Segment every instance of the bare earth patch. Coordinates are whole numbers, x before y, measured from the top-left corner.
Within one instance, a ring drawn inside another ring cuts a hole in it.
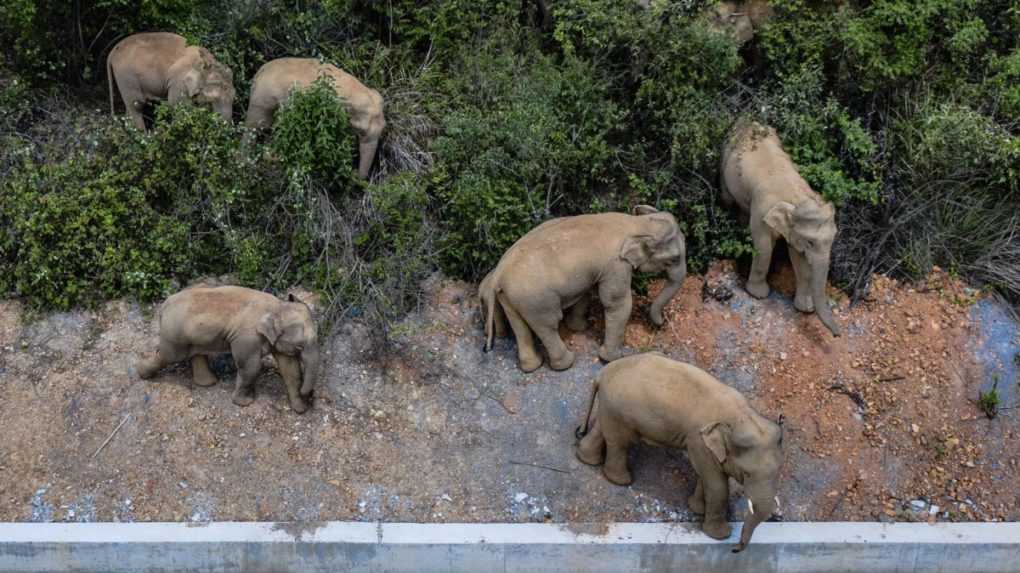
[[[693,471],[680,453],[636,445],[632,452],[633,486],[616,487],[573,457],[573,430],[581,418],[593,376],[601,367],[595,354],[601,330],[600,310],[593,313],[591,332],[565,335],[579,356],[572,370],[520,373],[512,339],[503,339],[486,355],[472,286],[437,279],[428,284],[429,302],[396,327],[392,348],[374,350],[360,326],[347,324],[331,339],[313,410],[299,416],[289,410],[280,376],[268,369],[259,382],[257,402],[244,410],[229,402],[233,381],[229,359],[215,361],[222,382],[208,389],[194,386],[185,364],[167,370],[148,383],[133,373],[134,355],[154,345],[153,309],[120,300],[97,310],[55,314],[28,320],[17,301],[0,303],[0,521],[374,520],[432,522],[580,522],[693,520],[684,503],[693,486]],[[786,416],[786,464],[780,497],[785,520],[1020,520],[1020,459],[1017,376],[1018,327],[1003,308],[939,272],[913,288],[879,276],[867,300],[851,310],[843,299],[836,310],[846,335],[834,340],[812,315],[802,315],[792,308],[792,276],[787,269],[771,279],[776,292],[763,302],[748,297],[730,263],[720,263],[702,277],[689,277],[680,295],[667,309],[667,324],[657,331],[642,318],[649,301],[640,298],[626,337],[632,350],[656,350],[699,365],[746,393],[767,417]],[[998,417],[990,421],[974,402],[996,383],[1001,403]],[[733,519],[742,519],[744,507],[735,489]]]

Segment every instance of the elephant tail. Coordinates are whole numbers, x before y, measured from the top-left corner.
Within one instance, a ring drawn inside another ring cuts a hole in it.
[[[484,331],[485,331],[486,342],[483,348],[483,352],[489,352],[492,348],[495,329],[495,306],[497,303],[497,295],[494,278],[486,277],[481,286],[479,296],[484,307],[485,317]]]
[[[575,437],[579,440],[585,437],[589,431],[591,426],[591,417],[599,387],[599,377],[597,376],[593,382],[588,403],[588,407],[586,413],[583,424],[579,426],[575,429]]]
[[[106,67],[108,83],[109,100],[111,116],[115,115],[114,90],[114,80],[112,72],[112,67],[109,55],[107,56]]]

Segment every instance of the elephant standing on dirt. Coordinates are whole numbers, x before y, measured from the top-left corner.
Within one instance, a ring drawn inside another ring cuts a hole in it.
[[[239,368],[233,402],[240,406],[249,406],[255,399],[254,383],[262,367],[262,355],[272,353],[286,385],[291,406],[299,414],[309,409],[303,397],[311,396],[318,371],[320,355],[315,323],[309,307],[291,296],[285,302],[270,294],[237,286],[206,287],[197,286],[188,288],[169,297],[160,308],[158,351],[140,358],[136,366],[139,376],[144,379],[151,378],[162,367],[175,362],[190,359],[195,383],[200,386],[212,386],[217,380],[208,365],[206,355],[230,352]]]
[[[134,34],[118,42],[107,57],[107,69],[111,114],[115,113],[114,106],[114,81],[125,105],[128,116],[139,129],[146,129],[142,111],[148,102],[165,100],[172,104],[184,101],[211,105],[214,111],[228,122],[232,121],[232,107],[235,94],[231,70],[216,60],[207,49],[196,46],[187,46],[185,38],[175,34],[158,32]]]
[[[251,96],[245,122],[246,126],[253,128],[266,128],[272,125],[276,109],[288,99],[292,89],[306,89],[319,77],[324,76],[331,78],[338,97],[344,102],[352,126],[359,138],[359,176],[364,179],[368,177],[385,124],[383,112],[383,97],[375,90],[367,87],[354,77],[333,65],[321,63],[316,59],[296,58],[280,58],[264,64],[258,71],[253,79]]]
[[[834,207],[811,188],[799,174],[795,165],[783,149],[775,130],[756,123],[746,122],[736,127],[724,149],[721,167],[721,199],[724,204],[736,204],[749,218],[750,233],[756,250],[746,288],[749,293],[758,298],[765,298],[770,293],[766,279],[776,241],[781,237],[786,240],[796,279],[795,307],[802,312],[815,312],[822,323],[835,336],[840,336],[840,329],[833,317],[825,290],[830,263],[831,248],[837,231]]]
[[[625,327],[632,309],[631,277],[634,270],[667,273],[668,283],[651,304],[650,318],[657,327],[663,323],[662,309],[678,291],[686,274],[685,238],[673,216],[642,204],[635,208],[635,215],[608,213],[559,218],[545,222],[522,237],[504,254],[497,266],[480,284],[479,296],[485,317],[486,351],[492,348],[493,335],[503,335],[506,331],[504,320],[508,319],[516,339],[520,369],[528,373],[539,368],[543,361],[536,349],[532,334],[537,335],[548,352],[550,365],[555,370],[569,369],[575,357],[560,338],[558,327],[567,310],[567,327],[577,332],[585,328],[589,292],[594,286],[605,309],[605,339],[599,350],[599,357],[607,362],[620,358]]]
[[[744,549],[758,525],[778,511],[777,484],[782,461],[782,427],[758,414],[741,394],[695,366],[672,360],[656,352],[626,357],[610,364],[599,373],[593,384],[586,417],[576,433],[580,441],[575,452],[579,460],[590,465],[604,464],[603,473],[608,480],[619,485],[630,485],[632,477],[627,465],[627,449],[636,439],[655,446],[684,448],[698,478],[694,493],[688,500],[688,506],[693,512],[705,515],[703,530],[714,539],[726,539],[732,532],[726,518],[729,495],[728,477],[742,484],[749,503],[750,514],[746,519],[736,551]]]

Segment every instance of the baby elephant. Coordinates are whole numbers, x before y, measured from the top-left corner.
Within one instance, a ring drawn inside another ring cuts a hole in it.
[[[685,238],[673,216],[646,205],[638,205],[634,214],[606,213],[565,217],[546,221],[519,239],[503,256],[497,266],[480,284],[479,297],[485,316],[486,350],[491,349],[493,336],[506,333],[504,319],[508,321],[516,339],[520,368],[526,372],[540,368],[542,360],[535,347],[533,333],[539,338],[548,353],[550,366],[557,370],[569,369],[575,357],[562,341],[557,328],[567,312],[566,326],[576,331],[585,329],[589,293],[594,287],[605,310],[605,339],[598,352],[600,358],[607,362],[620,358],[625,327],[632,310],[631,277],[634,271],[667,273],[668,282],[651,304],[649,317],[657,327],[663,323],[663,308],[680,289],[686,273]]]
[[[626,486],[633,481],[627,466],[627,448],[636,438],[656,446],[684,448],[699,478],[693,496],[688,499],[688,506],[693,512],[705,514],[703,529],[712,538],[725,539],[732,533],[726,518],[729,494],[728,478],[732,477],[744,486],[750,508],[736,552],[744,549],[758,524],[767,519],[777,511],[777,479],[782,459],[782,428],[755,412],[741,394],[695,366],[672,360],[658,353],[648,353],[624,358],[610,364],[599,373],[593,385],[587,415],[576,435],[581,439],[575,452],[579,460],[590,465],[604,464],[603,473],[613,483]],[[596,396],[599,404],[592,420]]]
[[[316,327],[309,307],[290,295],[286,302],[270,294],[237,286],[204,287],[196,286],[184,290],[169,297],[160,308],[158,349],[153,355],[139,358],[136,370],[142,379],[149,379],[161,368],[174,362],[190,359],[195,384],[209,387],[218,381],[208,366],[207,355],[230,351],[238,368],[238,373],[233,402],[240,406],[250,405],[255,399],[254,383],[262,367],[261,359],[264,354],[273,353],[280,373],[286,384],[291,406],[298,413],[304,413],[309,407],[304,398],[311,395],[318,370],[319,354]]]

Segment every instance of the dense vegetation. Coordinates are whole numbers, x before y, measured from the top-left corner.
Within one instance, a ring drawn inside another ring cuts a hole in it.
[[[273,289],[300,282],[325,293],[333,311],[387,320],[414,304],[420,281],[435,269],[469,280],[479,279],[515,239],[545,218],[593,211],[624,210],[642,201],[672,211],[685,227],[692,271],[715,258],[750,254],[746,232],[716,200],[720,151],[726,132],[738,117],[748,115],[776,126],[808,182],[840,207],[831,279],[857,296],[874,270],[921,277],[936,263],[1015,298],[1020,296],[1020,44],[1020,0],[772,0],[775,15],[751,43],[742,47],[704,23],[709,0],[653,0],[649,9],[627,0],[545,0],[551,16],[544,20],[534,0],[240,0],[226,4],[209,0],[7,0],[0,11],[0,293],[22,296],[36,307],[64,308],[126,294],[154,300],[199,275],[231,273],[248,286]],[[342,107],[324,86],[295,99],[277,119],[273,134],[252,140],[205,109],[159,107],[152,132],[140,133],[106,112],[105,56],[114,42],[128,33],[150,30],[173,30],[208,48],[235,70],[235,123],[243,117],[252,75],[263,62],[282,56],[315,56],[337,64],[384,94],[388,126],[371,182],[352,178],[354,144]]]

